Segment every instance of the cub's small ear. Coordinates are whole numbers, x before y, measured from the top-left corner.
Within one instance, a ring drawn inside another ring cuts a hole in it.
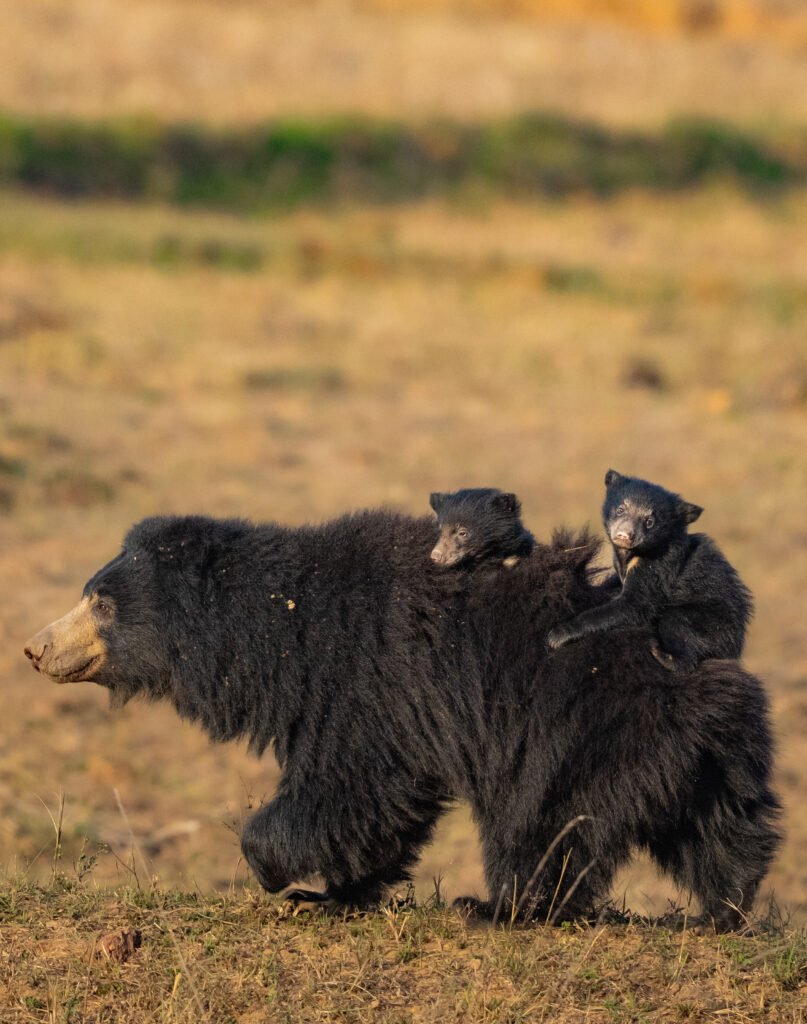
[[[679,507],[684,516],[685,520],[688,524],[696,521],[705,509],[695,504],[681,500]]]
[[[446,494],[441,492],[432,492],[429,499],[430,505],[434,512],[438,514],[445,500]]]
[[[623,475],[612,469],[610,469],[606,472],[604,482],[606,487],[609,487],[623,479]]]
[[[494,507],[507,514],[516,515],[520,513],[520,503],[518,497],[513,493],[508,492],[495,495],[492,503]]]

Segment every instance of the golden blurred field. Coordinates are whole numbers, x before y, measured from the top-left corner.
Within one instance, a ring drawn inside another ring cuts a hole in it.
[[[564,201],[493,199],[365,205],[359,201],[252,218],[164,207],[69,201],[9,191],[0,194],[0,721],[0,863],[7,873],[48,878],[54,845],[51,819],[64,793],[64,863],[105,846],[92,876],[100,885],[126,879],[131,839],[114,794],[118,792],[153,874],[169,885],[209,892],[247,881],[234,830],[249,807],[272,793],[276,769],[236,748],[214,747],[166,708],[136,705],[112,715],[104,694],[82,686],[57,689],[33,675],[21,653],[26,636],[67,609],[134,520],[155,512],[199,512],[303,522],[378,503],[422,513],[430,490],[489,483],[519,492],[529,525],[542,537],[557,523],[597,522],[604,470],[611,466],[663,482],[706,507],[702,528],[715,536],[757,595],[747,661],[769,684],[780,747],[778,781],[786,806],[787,840],[767,887],[798,922],[807,916],[807,648],[803,596],[807,558],[807,192],[794,188],[758,199],[717,184],[678,194],[626,191],[601,201],[582,195]],[[483,119],[539,107],[594,118],[607,126],[658,123],[675,114],[709,114],[798,136],[807,112],[807,44],[780,26],[804,26],[799,5],[758,4],[754,33],[737,16],[702,25],[649,15],[671,5],[574,4],[575,18],[537,17],[537,4],[477,4],[473,15],[454,4],[277,4],[41,2],[21,5],[0,1],[0,107],[16,112],[108,116],[132,112],[205,123],[249,122],[279,113],[352,111],[414,120],[436,114]],[[481,882],[474,833],[461,808],[447,819],[417,878],[422,893],[439,874],[450,897]],[[663,909],[674,890],[641,863],[623,877],[614,895],[638,911]]]
[[[679,114],[723,117],[766,127],[803,124],[807,116],[807,10],[801,0],[325,0],[127,0],[28,0],[0,0],[0,107],[29,112],[93,116],[153,113],[162,118],[221,123],[250,122],[280,114],[315,114],[332,111],[421,119],[437,115],[472,119],[494,117],[540,108],[619,125],[656,124]]]

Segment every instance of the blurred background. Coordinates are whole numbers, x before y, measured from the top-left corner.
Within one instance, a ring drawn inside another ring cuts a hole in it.
[[[807,645],[804,590],[807,583],[807,6],[799,0],[123,0],[0,0],[0,775],[0,871],[48,876],[62,793],[64,869],[82,871],[94,854],[97,884],[127,881],[132,840],[115,798],[116,789],[153,874],[166,884],[211,891],[252,882],[239,859],[236,831],[247,810],[272,794],[277,768],[235,746],[216,748],[167,708],[136,704],[112,715],[105,693],[81,685],[56,689],[32,673],[21,653],[28,635],[72,606],[91,572],[115,554],[129,524],[149,513],[198,512],[304,522],[379,503],[425,513],[430,490],[493,484],[520,493],[527,522],[540,538],[558,523],[598,523],[603,474],[609,466],[659,481],[707,508],[701,526],[716,538],[757,595],[747,662],[769,685],[779,745],[778,775],[789,835],[767,887],[796,919],[807,917]],[[449,897],[480,885],[479,849],[465,810],[449,815],[419,869],[420,892],[439,874]],[[664,909],[675,890],[640,860],[620,878],[614,896],[638,911]]]

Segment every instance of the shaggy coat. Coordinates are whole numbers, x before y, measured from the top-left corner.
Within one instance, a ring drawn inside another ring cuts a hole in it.
[[[361,512],[315,527],[295,528],[193,517],[148,519],[131,529],[120,555],[95,575],[85,587],[85,602],[104,609],[99,633],[108,654],[87,676],[110,688],[117,704],[139,693],[167,700],[219,742],[246,736],[257,754],[272,746],[283,770],[277,796],[248,820],[242,835],[243,853],[263,887],[273,893],[319,872],[326,880],[328,898],[335,904],[370,905],[407,875],[444,809],[454,800],[468,800],[480,831],[489,898],[473,904],[485,916],[516,914],[544,920],[553,904],[557,920],[586,913],[607,893],[615,871],[637,847],[645,849],[681,886],[692,890],[717,928],[733,928],[752,901],[777,845],[777,801],[770,787],[771,743],[766,696],[760,683],[733,661],[709,661],[675,682],[650,654],[649,632],[642,628],[592,636],[551,655],[546,648],[547,631],[558,622],[608,599],[591,580],[590,561],[598,545],[586,536],[557,535],[506,573],[484,566],[468,573],[440,572],[427,559],[435,537],[435,522],[383,512]]]

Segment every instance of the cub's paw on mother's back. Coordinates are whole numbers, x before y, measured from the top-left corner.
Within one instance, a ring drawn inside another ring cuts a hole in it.
[[[551,629],[547,635],[546,643],[549,650],[557,650],[570,642],[573,638],[572,632],[568,626],[562,624]]]

